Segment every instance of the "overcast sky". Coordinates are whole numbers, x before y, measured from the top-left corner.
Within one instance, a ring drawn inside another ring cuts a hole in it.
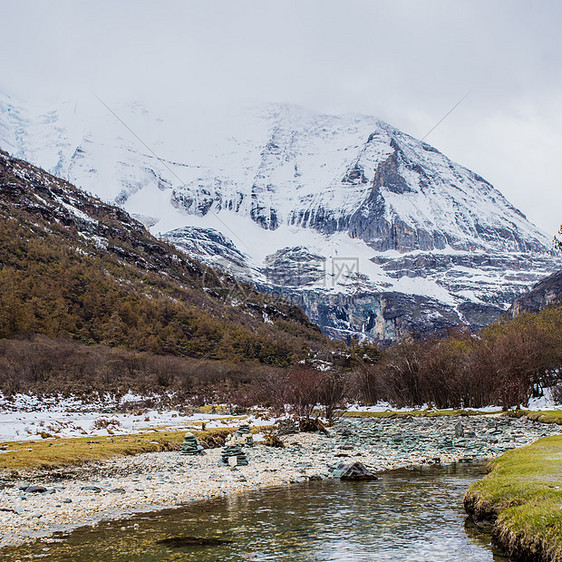
[[[562,221],[562,2],[503,0],[340,0],[278,0],[118,1],[49,1],[1,0],[2,54],[0,61],[0,89],[27,99],[43,98],[54,101],[79,92],[93,92],[105,99],[140,99],[163,106],[181,101],[190,107],[277,102],[287,102],[330,113],[350,112],[376,115],[420,139],[466,94],[466,98],[425,140],[490,181],[543,230],[553,235]]]

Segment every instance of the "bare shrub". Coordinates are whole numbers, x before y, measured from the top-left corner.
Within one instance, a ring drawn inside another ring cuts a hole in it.
[[[291,409],[298,417],[307,418],[311,416],[315,407],[319,403],[323,378],[322,373],[316,369],[306,364],[298,364],[288,371],[285,378],[284,399],[284,403],[290,405]]]
[[[350,385],[350,375],[341,371],[332,369],[322,372],[322,379],[319,390],[318,395],[319,402],[322,406],[324,410],[324,417],[330,422],[333,420],[338,410],[341,412],[346,402]]]
[[[558,403],[562,403],[562,383],[559,383],[552,387],[552,398]]]
[[[95,419],[92,427],[94,430],[98,430],[105,429],[109,431],[121,426],[121,423],[115,418],[106,418],[103,417]]]

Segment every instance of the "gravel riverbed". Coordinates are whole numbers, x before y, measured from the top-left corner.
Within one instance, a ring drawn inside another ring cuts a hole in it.
[[[560,426],[542,424],[526,420],[487,415],[471,417],[412,417],[384,419],[374,418],[343,418],[329,429],[329,435],[304,433],[282,437],[286,448],[273,448],[259,444],[247,449],[249,466],[232,468],[219,465],[221,449],[208,449],[203,456],[184,456],[177,452],[150,453],[49,472],[21,472],[17,477],[6,473],[0,475],[0,548],[85,525],[93,525],[101,520],[119,518],[135,513],[183,505],[191,501],[208,499],[226,494],[236,494],[260,487],[282,485],[314,479],[332,477],[328,467],[340,463],[361,462],[373,472],[428,463],[444,463],[494,457],[508,449],[527,445],[541,437],[560,433]],[[42,492],[26,492],[22,488],[32,485],[47,488]]]

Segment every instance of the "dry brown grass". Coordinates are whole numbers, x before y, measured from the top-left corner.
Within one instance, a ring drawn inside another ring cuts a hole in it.
[[[156,431],[158,430],[140,434],[124,435],[105,437],[89,437],[65,439],[47,439],[39,441],[31,441],[9,442],[0,443],[0,470],[49,469],[80,465],[93,461],[101,461],[117,456],[133,455],[142,453],[175,450],[179,449],[186,431]],[[223,438],[231,432],[231,428],[215,428],[204,431],[191,431],[200,440]]]

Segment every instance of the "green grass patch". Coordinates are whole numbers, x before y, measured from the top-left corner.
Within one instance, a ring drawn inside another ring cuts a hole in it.
[[[422,410],[400,411],[390,411],[392,410],[377,412],[351,411],[344,413],[344,417],[357,418],[385,418],[408,417],[427,417],[450,416],[470,416],[496,414],[501,413],[501,410],[490,412],[483,412],[467,409],[445,409],[443,410]]]
[[[543,411],[525,411],[526,416],[529,420],[536,421],[544,423],[551,423],[562,424],[562,410],[545,410]]]
[[[186,431],[157,431],[153,430],[148,433],[102,437],[86,437],[67,439],[49,439],[38,441],[5,442],[0,444],[0,470],[43,469],[50,469],[83,464],[87,462],[105,460],[117,456],[133,455],[148,452],[154,452],[179,449],[183,440]],[[232,432],[232,428],[214,428],[204,431],[191,431],[198,439],[202,439],[213,436],[225,436]]]
[[[222,414],[231,415],[231,407],[223,405],[204,405],[197,408],[197,413],[208,414]]]
[[[494,527],[494,536],[511,557],[522,553],[534,560],[562,560],[562,435],[543,438],[529,446],[507,452],[490,464],[491,472],[483,479],[471,485],[465,496],[465,508],[477,519],[496,519]]]

